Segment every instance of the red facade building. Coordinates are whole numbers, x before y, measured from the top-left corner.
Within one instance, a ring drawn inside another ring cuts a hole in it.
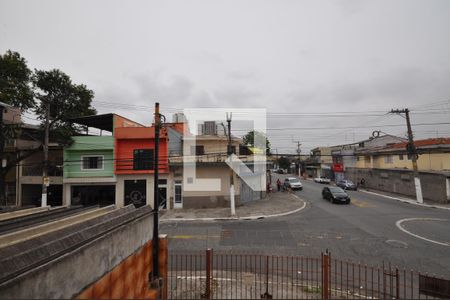
[[[120,206],[133,204],[138,207],[144,205],[154,205],[154,196],[153,191],[154,183],[155,151],[155,127],[145,127],[125,128],[118,128],[114,133],[114,142],[115,156],[114,172],[117,179],[117,187],[116,202]],[[160,203],[166,204],[167,188],[167,184],[169,172],[168,155],[168,143],[167,130],[163,127],[160,132],[158,163],[160,176],[158,183],[160,187]]]

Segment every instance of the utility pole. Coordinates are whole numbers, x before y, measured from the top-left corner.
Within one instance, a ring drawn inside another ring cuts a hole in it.
[[[0,205],[7,205],[6,193],[5,192],[5,183],[3,174],[3,170],[6,166],[6,159],[7,158],[3,157],[4,151],[4,146],[5,142],[4,138],[3,117],[4,108],[2,104],[0,102],[0,157],[1,169],[2,173],[0,175]]]
[[[408,135],[407,154],[411,157],[413,168],[413,173],[416,193],[417,203],[423,203],[423,199],[420,180],[418,171],[417,160],[418,157],[417,150],[414,144],[412,129],[411,127],[409,113],[409,109],[397,109],[396,110],[392,109],[389,113],[401,114],[405,114],[407,125]]]
[[[50,103],[48,99],[47,98],[46,108],[45,127],[44,143],[43,147],[44,153],[43,177],[42,192],[41,206],[46,208],[47,204],[47,188],[50,184],[48,174],[48,166],[49,164],[48,160],[49,144],[49,130],[50,108]]]
[[[235,199],[234,180],[234,176],[232,168],[230,168],[230,200],[231,216],[235,216],[236,215],[235,208]],[[228,127],[228,141],[227,154],[229,159],[231,164],[232,156],[232,149],[231,128],[232,112],[228,113],[227,111],[226,116]]]
[[[301,144],[300,141],[294,141],[292,142],[297,143],[297,147],[298,163],[298,174],[299,178],[301,176],[301,172],[300,157],[301,150],[300,148]]]
[[[159,105],[158,101],[155,105],[154,121],[155,131],[155,138],[154,161],[154,196],[153,219],[153,237],[152,241],[153,247],[153,268],[151,282],[154,284],[159,285],[159,226],[159,189],[158,185],[159,169],[159,143],[160,131],[161,117],[159,111]]]
[[[278,170],[279,166],[278,160],[279,162],[278,148],[275,149],[276,153],[276,167]]]

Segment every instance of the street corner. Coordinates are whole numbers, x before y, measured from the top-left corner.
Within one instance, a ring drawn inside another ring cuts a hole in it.
[[[307,204],[307,201],[303,199],[294,193],[288,192],[277,192],[271,194],[268,197],[271,205],[267,208],[268,212],[263,215],[266,218],[285,216],[299,212],[306,208]]]

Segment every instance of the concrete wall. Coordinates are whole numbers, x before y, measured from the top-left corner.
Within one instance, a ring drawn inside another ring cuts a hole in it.
[[[364,187],[371,189],[389,192],[412,197],[416,197],[413,176],[413,172],[410,170],[374,169],[355,168],[347,168],[345,171],[345,177],[355,182],[360,182],[363,177],[365,181]],[[450,203],[449,191],[447,190],[449,185],[448,182],[450,180],[448,176],[440,173],[420,172],[421,186],[424,199],[440,203]]]
[[[202,190],[192,191],[186,191],[183,184],[183,208],[199,208],[222,207],[226,207],[230,205],[230,191],[229,193],[230,185],[230,168],[225,163],[221,163],[218,165],[211,165],[207,164],[196,164],[196,178],[205,178],[220,179],[220,190],[214,191],[206,191]],[[236,204],[237,206],[240,192],[240,180],[233,172],[235,191]],[[184,180],[189,180],[189,178],[184,178]]]
[[[101,278],[128,257],[137,251],[152,238],[153,214],[146,214],[132,222],[105,233],[99,238],[93,240],[87,244],[34,269],[0,285],[0,299],[66,299],[73,298],[92,283]],[[112,223],[111,227],[117,224]]]

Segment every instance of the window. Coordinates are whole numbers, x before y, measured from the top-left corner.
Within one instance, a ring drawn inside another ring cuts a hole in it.
[[[174,199],[175,203],[179,204],[182,203],[182,185],[181,181],[175,181],[174,188],[175,186],[175,195]]]
[[[103,156],[83,156],[81,157],[82,161],[82,170],[102,170],[103,168]]]
[[[400,154],[399,156],[399,160],[404,160],[404,158],[403,154]]]
[[[236,154],[236,146],[232,145],[231,148],[231,152],[234,154]]]
[[[197,145],[195,146],[191,146],[191,155],[203,155],[204,153],[204,146],[202,145]]]
[[[133,169],[136,170],[153,170],[154,168],[154,150],[152,149],[135,149],[134,151],[133,164]]]
[[[387,164],[392,164],[393,162],[393,156],[391,155],[388,155],[384,156],[384,162]]]

